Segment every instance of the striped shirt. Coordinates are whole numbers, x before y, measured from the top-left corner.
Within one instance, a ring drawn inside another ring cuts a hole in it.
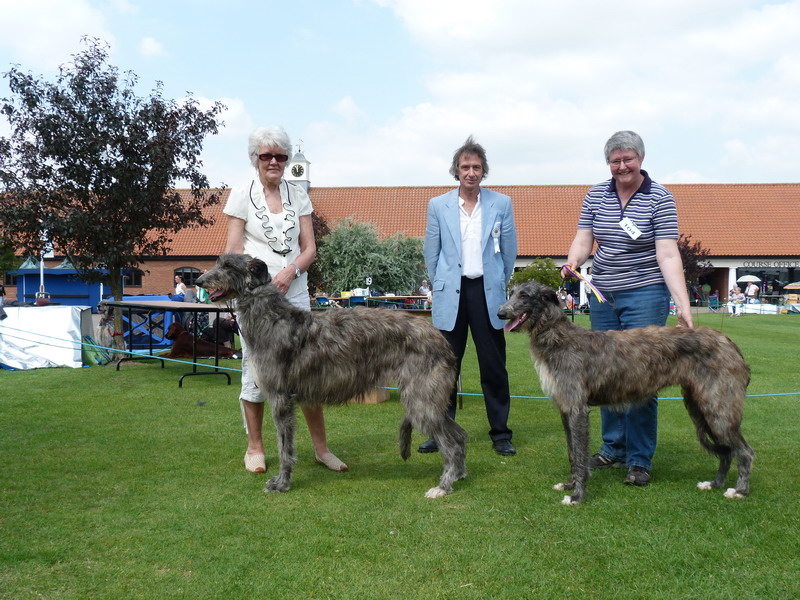
[[[660,239],[679,239],[677,213],[674,198],[666,188],[651,180],[646,171],[642,170],[644,181],[623,210],[616,189],[616,183],[613,178],[592,187],[584,198],[578,225],[578,229],[590,229],[598,245],[592,265],[592,283],[601,290],[615,291],[631,289],[665,282],[656,258],[655,240]],[[635,241],[619,225],[624,217],[634,222],[641,234]]]

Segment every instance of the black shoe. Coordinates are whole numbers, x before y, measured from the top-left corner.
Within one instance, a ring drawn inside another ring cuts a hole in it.
[[[611,468],[621,468],[625,466],[623,462],[612,460],[598,453],[590,457],[589,464],[590,470],[597,470]]]
[[[493,442],[493,448],[497,454],[504,456],[512,456],[516,455],[516,451],[514,447],[509,440],[498,440]]]
[[[651,477],[649,471],[642,467],[638,466],[633,466],[628,471],[623,483],[636,486],[646,486],[649,484]]]
[[[436,443],[433,439],[429,439],[418,447],[418,453],[434,453],[439,451],[438,447]]]

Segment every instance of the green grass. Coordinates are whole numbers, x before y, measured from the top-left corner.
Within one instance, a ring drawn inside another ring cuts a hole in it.
[[[440,456],[414,454],[406,464],[398,457],[396,439],[401,410],[397,397],[378,405],[358,405],[326,410],[330,445],[352,468],[348,474],[334,474],[315,464],[306,428],[299,427],[299,459],[291,492],[282,495],[262,494],[265,477],[246,473],[241,462],[245,443],[237,400],[238,375],[229,387],[223,377],[189,377],[179,389],[176,381],[186,366],[131,363],[121,366],[0,373],[0,597],[17,599],[162,598],[510,599],[533,598],[792,598],[800,596],[800,519],[797,505],[800,470],[793,458],[800,432],[799,397],[773,394],[800,392],[800,370],[797,366],[800,317],[757,315],[734,319],[699,314],[700,323],[720,328],[741,346],[753,373],[743,431],[756,452],[750,497],[739,501],[695,489],[695,481],[712,478],[715,462],[700,450],[680,400],[661,400],[659,445],[649,488],[622,486],[623,470],[600,471],[592,477],[586,503],[577,507],[562,506],[551,484],[564,479],[569,470],[559,416],[547,399],[514,398],[511,419],[518,456],[504,459],[491,451],[482,399],[468,396],[457,419],[469,430],[468,476],[446,499],[426,500],[422,494],[439,479]],[[512,391],[515,396],[542,396],[528,357],[525,335],[509,335],[508,361]],[[464,363],[464,391],[480,392],[474,357],[470,353]],[[267,426],[268,473],[275,473],[274,434]],[[599,438],[599,415],[592,413],[593,451]]]

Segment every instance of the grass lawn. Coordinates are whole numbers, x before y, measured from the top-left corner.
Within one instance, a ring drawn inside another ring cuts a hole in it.
[[[738,319],[703,313],[696,320],[723,331],[739,344],[753,371],[742,431],[756,452],[749,498],[726,500],[721,491],[699,492],[694,483],[714,477],[716,462],[701,450],[680,400],[661,400],[659,445],[649,488],[625,487],[622,470],[600,471],[592,477],[583,506],[561,506],[562,493],[550,488],[569,473],[559,415],[542,393],[528,356],[526,336],[509,334],[508,364],[513,395],[511,420],[518,456],[504,459],[492,452],[482,399],[467,395],[457,420],[470,432],[467,480],[457,483],[453,495],[434,501],[422,497],[442,472],[440,456],[414,453],[406,464],[399,457],[396,440],[402,410],[396,395],[379,405],[354,405],[326,410],[330,446],[352,469],[340,475],[315,464],[307,429],[298,427],[299,458],[291,491],[283,495],[261,493],[266,477],[247,473],[242,464],[245,442],[237,400],[238,373],[229,387],[223,377],[189,377],[179,389],[177,379],[187,368],[180,364],[126,363],[117,372],[113,366],[0,373],[0,599],[168,598],[287,599],[687,598],[800,598],[800,512],[798,508],[800,468],[792,458],[800,437],[800,369],[798,363],[800,317],[751,315]],[[470,353],[464,364],[464,392],[480,393],[476,362]],[[266,425],[268,476],[277,470],[273,429]],[[592,413],[592,452],[599,446],[599,412]],[[661,396],[678,396],[678,390],[670,387]],[[415,445],[425,440],[415,432]]]

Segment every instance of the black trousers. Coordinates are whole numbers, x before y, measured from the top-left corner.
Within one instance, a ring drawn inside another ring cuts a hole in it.
[[[482,278],[470,279],[462,276],[459,305],[455,328],[451,331],[440,330],[456,355],[459,373],[467,342],[468,332],[471,332],[476,349],[479,367],[481,384],[490,429],[489,436],[493,441],[510,440],[513,435],[507,424],[510,406],[510,395],[506,362],[506,348],[504,332],[493,327],[489,318]],[[455,420],[457,393],[455,386],[451,394],[448,414]]]

